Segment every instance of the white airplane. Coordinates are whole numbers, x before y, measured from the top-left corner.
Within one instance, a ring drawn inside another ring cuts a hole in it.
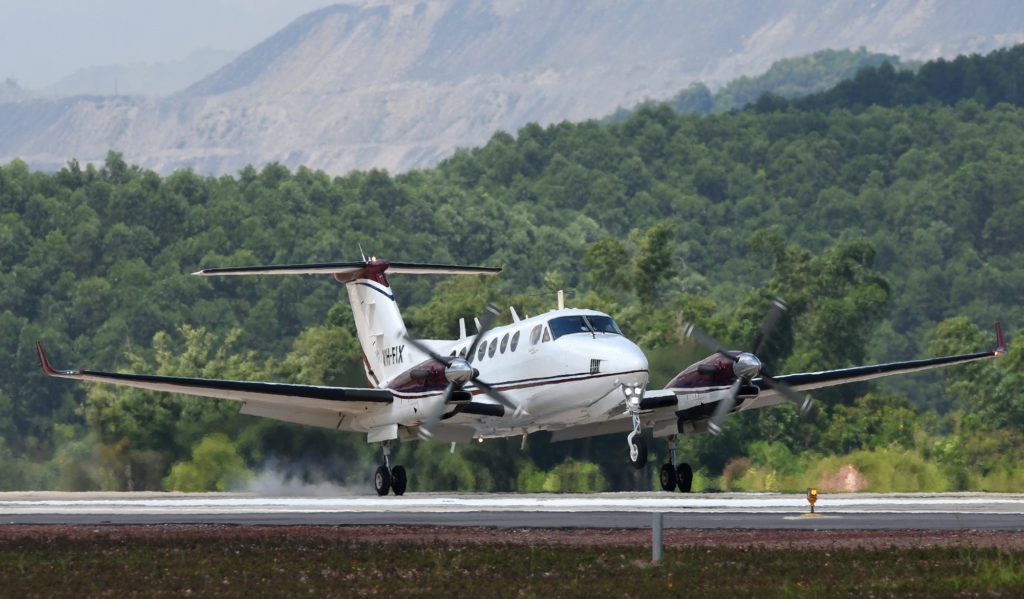
[[[366,434],[368,443],[382,443],[383,463],[376,471],[373,484],[378,495],[404,495],[408,476],[403,466],[391,466],[389,457],[394,442],[420,439],[454,443],[551,431],[553,442],[614,433],[626,433],[631,465],[639,469],[648,462],[643,428],[668,441],[671,460],[660,468],[662,489],[690,492],[693,468],[676,460],[677,435],[719,431],[727,414],[793,401],[806,411],[810,401],[799,392],[1001,356],[1006,348],[1000,325],[996,322],[997,348],[991,351],[877,365],[771,377],[756,356],[786,307],[777,300],[765,321],[754,353],[730,350],[691,324],[684,333],[716,352],[682,371],[662,390],[648,390],[648,363],[641,349],[624,335],[610,316],[595,310],[563,308],[521,319],[511,307],[512,324],[489,328],[494,309],[469,335],[462,320],[458,340],[416,340],[408,334],[386,274],[495,275],[499,268],[399,263],[373,258],[357,262],[206,269],[193,274],[203,276],[281,275],[331,275],[346,287],[371,388],[353,388],[54,369],[39,342],[37,348],[43,369],[50,376],[239,401],[241,413],[284,421]]]

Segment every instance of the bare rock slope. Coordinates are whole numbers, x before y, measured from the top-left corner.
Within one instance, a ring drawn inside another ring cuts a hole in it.
[[[697,78],[714,86],[742,74],[761,72],[774,60],[827,48],[860,47],[917,60],[987,50],[1024,40],[1024,13],[1015,0],[881,0],[871,3],[848,0],[708,1],[700,0],[493,0],[381,0],[331,6],[305,15],[210,76],[165,98],[85,96],[0,102],[0,163],[18,157],[39,168],[56,168],[68,160],[98,161],[113,147],[130,161],[164,172],[187,166],[204,173],[231,173],[246,165],[278,161],[291,166],[302,164],[340,174],[356,168],[384,167],[394,171],[434,164],[458,147],[482,144],[495,130],[514,130],[530,121],[544,123],[599,117],[647,98],[667,98]]]

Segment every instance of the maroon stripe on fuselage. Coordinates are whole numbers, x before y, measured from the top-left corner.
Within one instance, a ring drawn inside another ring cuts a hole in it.
[[[495,383],[490,385],[501,391],[515,390],[573,382],[639,373],[647,373],[647,369],[596,374],[578,373],[538,379],[526,379],[522,381],[512,381],[501,383]],[[422,395],[407,397],[402,396],[403,390],[391,389],[392,393],[397,397],[403,399],[412,399],[422,397]],[[476,388],[467,391],[474,395],[486,394],[483,390]],[[436,393],[443,392],[444,387],[437,387]]]

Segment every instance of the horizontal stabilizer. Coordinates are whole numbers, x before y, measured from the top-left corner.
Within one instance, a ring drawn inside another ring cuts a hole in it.
[[[391,262],[380,260],[300,264],[214,268],[204,269],[191,274],[202,276],[286,275],[333,275],[345,278],[354,278],[363,271],[374,272],[386,272],[396,274],[485,275],[498,274],[502,268],[450,265]]]

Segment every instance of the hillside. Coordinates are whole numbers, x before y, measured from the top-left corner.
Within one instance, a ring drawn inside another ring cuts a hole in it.
[[[648,98],[668,98],[697,79],[715,88],[741,75],[763,72],[773,61],[826,48],[862,47],[912,60],[971,51],[984,51],[1024,39],[1024,15],[1011,0],[885,0],[868,4],[843,1],[789,0],[772,3],[735,0],[723,3],[659,0],[640,3],[613,1],[580,3],[569,0],[429,0],[418,3],[384,0],[331,6],[301,17],[215,73],[175,95],[154,99],[123,96],[24,101],[0,106],[0,161],[19,157],[37,168],[56,169],[73,157],[82,162],[101,162],[109,148],[122,152],[130,161],[163,173],[189,166],[202,173],[233,173],[245,165],[276,161],[291,167],[302,164],[338,175],[355,168],[383,167],[396,172],[434,164],[458,148],[481,144],[496,130],[514,131],[528,122],[547,123],[600,117]]]
[[[603,121],[608,122],[619,122],[626,119],[633,110],[664,103],[678,112],[704,115],[742,108],[754,102],[765,94],[791,99],[829,90],[841,82],[853,78],[862,68],[878,66],[888,61],[896,69],[905,68],[897,56],[867,52],[863,47],[856,51],[846,50],[823,50],[804,56],[779,60],[763,73],[755,76],[742,76],[729,82],[714,93],[702,81],[692,84],[667,100],[660,101],[650,100],[630,109],[621,108]]]
[[[0,83],[0,105],[11,103],[20,102],[31,99],[36,95],[31,92],[22,88],[14,81],[8,79]]]
[[[164,178],[109,154],[101,168],[70,163],[55,174],[33,172],[17,160],[0,168],[0,363],[0,487],[160,488],[174,463],[188,463],[192,450],[212,433],[251,467],[271,463],[305,477],[320,467],[332,478],[359,481],[376,456],[361,437],[242,418],[228,404],[66,384],[41,374],[32,342],[43,338],[59,365],[219,377],[335,384],[361,382],[347,305],[338,302],[338,285],[311,277],[211,281],[185,274],[205,266],[345,260],[366,252],[399,260],[502,265],[502,276],[480,280],[395,277],[395,287],[413,333],[432,339],[455,334],[457,317],[476,315],[488,300],[534,315],[553,306],[555,289],[567,289],[570,304],[606,309],[651,356],[652,384],[658,385],[701,354],[676,342],[677,318],[696,322],[734,347],[750,347],[769,297],[784,296],[791,308],[777,342],[761,355],[775,372],[796,372],[991,348],[991,321],[1001,319],[1017,339],[1024,323],[1024,242],[1018,232],[1024,224],[1024,98],[1014,96],[1024,45],[983,57],[923,64],[915,75],[880,67],[857,75],[894,83],[876,88],[903,90],[889,106],[863,105],[865,87],[845,85],[794,102],[757,102],[752,109],[712,115],[679,114],[666,106],[644,107],[620,124],[568,123],[496,134],[482,148],[460,151],[434,168],[393,176],[378,170],[335,177],[305,168],[244,168],[237,176],[203,177],[184,169]],[[762,490],[809,480],[846,462],[875,470],[880,490],[1010,490],[1024,485],[1024,345],[1012,338],[1010,354],[998,363],[900,379],[893,385],[814,392],[817,409],[802,420],[789,408],[731,417],[725,435],[686,438],[680,449],[701,467],[699,488]],[[554,446],[532,436],[525,453],[518,442],[475,444],[452,455],[444,445],[402,444],[402,462],[421,469],[412,489],[536,490],[558,473],[599,472],[593,488],[642,489],[651,479],[635,479],[623,466],[621,436]],[[980,89],[1008,95],[990,106],[977,99]]]
[[[95,95],[167,95],[178,91],[194,83],[197,79],[210,74],[234,59],[238,53],[232,51],[204,48],[191,53],[180,60],[157,63],[135,63],[89,67],[77,70],[46,87],[46,94],[52,96]]]

